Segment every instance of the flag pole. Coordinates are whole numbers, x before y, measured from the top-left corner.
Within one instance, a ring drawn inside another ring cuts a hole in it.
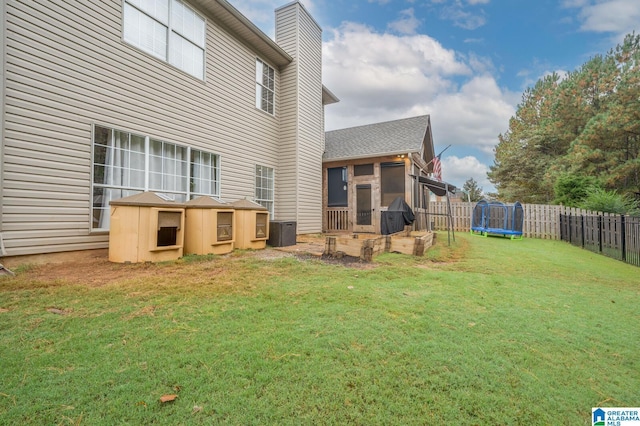
[[[449,144],[448,146],[441,151],[438,155],[433,157],[432,160],[429,161],[426,166],[428,167],[433,161],[434,158],[439,158],[443,152],[444,152],[453,145]]]

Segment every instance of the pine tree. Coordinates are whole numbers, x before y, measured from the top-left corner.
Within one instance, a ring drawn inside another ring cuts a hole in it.
[[[483,188],[478,186],[478,183],[473,178],[469,178],[464,184],[462,189],[463,195],[463,200],[466,201],[475,202],[480,201],[483,197]]]
[[[605,55],[597,55],[562,79],[556,74],[549,75],[538,81],[534,87],[526,90],[514,116],[510,119],[508,131],[498,137],[494,162],[488,174],[490,181],[495,184],[500,198],[509,201],[519,200],[524,202],[543,203],[561,200],[566,194],[554,194],[554,186],[562,192],[563,185],[556,185],[559,179],[568,176],[579,180],[588,177],[606,190],[614,190],[624,194],[640,194],[640,35],[628,34],[624,41]]]

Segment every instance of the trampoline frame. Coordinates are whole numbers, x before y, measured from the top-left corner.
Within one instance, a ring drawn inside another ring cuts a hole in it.
[[[487,237],[490,235],[501,235],[504,237],[508,237],[512,240],[523,238],[523,225],[524,217],[523,208],[520,202],[509,205],[499,202],[481,200],[474,207],[471,217],[471,234]]]

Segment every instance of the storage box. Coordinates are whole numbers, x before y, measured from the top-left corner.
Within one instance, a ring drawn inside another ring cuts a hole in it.
[[[271,247],[281,247],[296,245],[296,221],[270,221],[269,228],[269,238],[267,242]]]

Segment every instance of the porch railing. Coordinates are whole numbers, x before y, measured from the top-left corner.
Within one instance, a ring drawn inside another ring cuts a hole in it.
[[[328,208],[326,212],[326,232],[347,231],[350,229],[349,224],[349,208]]]

